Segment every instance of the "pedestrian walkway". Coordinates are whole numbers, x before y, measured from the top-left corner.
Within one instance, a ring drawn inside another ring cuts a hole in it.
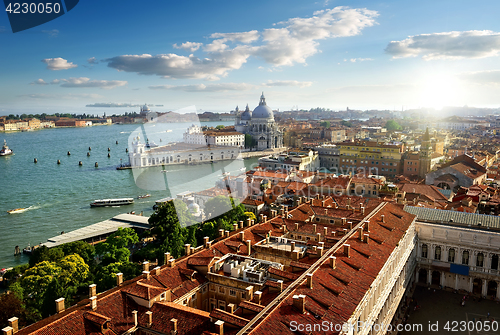
[[[409,316],[406,321],[406,324],[422,324],[422,331],[404,331],[398,334],[405,335],[448,334],[487,335],[500,334],[500,304],[496,301],[480,299],[466,296],[464,307],[461,304],[465,295],[442,290],[418,286],[413,296],[413,301],[409,309]],[[489,331],[486,331],[487,325],[489,325]]]

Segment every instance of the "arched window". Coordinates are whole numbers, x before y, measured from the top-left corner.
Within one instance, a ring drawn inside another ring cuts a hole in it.
[[[435,247],[435,252],[434,259],[437,260],[441,260],[441,248],[442,247],[439,246]]]
[[[465,250],[467,251],[463,251],[462,260],[462,264],[464,265],[468,265],[469,263],[469,251]]]
[[[481,267],[483,267],[484,263],[484,254],[482,253],[478,253],[476,260],[476,266]]]
[[[449,249],[448,256],[448,262],[452,262],[453,263],[455,259],[455,249],[451,248],[453,249]]]
[[[496,270],[498,270],[499,264],[499,256],[497,255],[493,255],[491,261],[491,269]]]
[[[428,249],[426,244],[423,244],[422,246],[422,250],[421,257],[423,258],[427,258],[427,253]]]

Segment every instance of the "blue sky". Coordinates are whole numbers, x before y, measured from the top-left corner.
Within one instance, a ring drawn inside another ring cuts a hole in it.
[[[198,110],[229,111],[237,105],[256,107],[261,90],[265,92],[268,105],[274,109],[325,107],[333,109],[405,109],[423,107],[461,106],[496,107],[500,106],[500,21],[497,17],[500,5],[497,1],[483,1],[473,4],[469,1],[307,1],[302,0],[264,1],[82,1],[70,12],[52,21],[31,29],[12,34],[6,13],[0,15],[0,114],[53,112],[110,113],[138,110],[134,107],[105,109],[84,107],[95,103],[164,105],[153,109],[164,111],[195,105]]]

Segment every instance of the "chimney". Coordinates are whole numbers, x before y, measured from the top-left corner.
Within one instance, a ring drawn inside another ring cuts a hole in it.
[[[293,241],[289,244],[291,244],[291,251],[292,253],[295,249],[295,242]]]
[[[254,302],[260,305],[261,304],[262,292],[260,291],[256,291],[254,294]]]
[[[361,212],[364,216],[365,212],[365,207],[362,206],[361,208]]]
[[[247,240],[246,243],[247,243],[248,255],[249,257],[251,254],[251,240]]]
[[[239,221],[239,228],[243,228],[244,226],[244,221]]]
[[[213,242],[210,241],[208,242],[207,243],[207,249],[210,249],[211,247],[211,243]]]
[[[364,237],[365,241],[368,245],[369,241],[369,234],[366,234],[365,232]]]
[[[383,215],[381,215],[381,220],[384,224],[385,222],[385,216]]]
[[[149,271],[149,263],[148,261],[144,261],[142,265],[143,265],[143,271]]]
[[[306,275],[307,279],[307,285],[309,289],[312,289],[313,288],[313,284],[312,280],[313,278],[313,274],[311,273],[309,273]]]
[[[329,257],[330,263],[330,267],[333,269],[337,268],[336,267],[336,258],[335,256],[331,256]]]
[[[347,220],[346,222],[346,218],[342,218],[342,225],[346,224]]]
[[[344,228],[343,231],[343,235],[347,235],[348,231],[348,229]]]
[[[171,320],[170,318],[171,329],[172,327],[171,334],[173,335],[177,333],[177,326],[178,320],[174,318],[172,318]]]
[[[225,236],[226,238],[229,237],[230,233],[227,229],[225,232]]]
[[[243,231],[239,232],[239,235],[240,241],[245,242],[245,237],[244,239],[245,235],[245,233],[246,232]]]
[[[90,285],[89,286],[89,298],[90,298],[97,295],[96,290],[96,284],[92,284]]]
[[[152,314],[154,314],[150,311],[148,311],[145,313],[147,317],[147,326],[148,328],[151,327],[152,323]]]
[[[263,217],[263,222],[266,222],[267,221],[267,217],[265,214]]]
[[[251,225],[252,227],[255,223],[255,220],[251,219],[250,223],[251,221]]]
[[[369,231],[369,221],[365,221],[365,229],[368,233]]]
[[[313,232],[316,233],[317,231],[317,225],[315,224],[313,224]]]
[[[138,311],[137,310],[133,310],[135,311],[132,311],[132,313],[134,320],[134,325],[137,326],[138,324],[138,320],[137,315]]]
[[[294,250],[292,253],[292,260],[294,261],[298,261],[299,259],[299,252],[298,250]]]
[[[56,313],[60,313],[64,311],[65,309],[65,299],[63,298],[58,298],[60,299],[55,300],[56,306]]]
[[[328,214],[328,210],[326,207],[324,210],[324,215],[327,216]]]
[[[13,335],[13,328],[9,326],[6,327],[2,329],[2,334],[5,335]]]
[[[219,237],[224,237],[224,229],[219,229]]]
[[[277,282],[280,286],[279,289],[281,293],[283,290],[283,280],[278,280]]]
[[[161,271],[161,267],[159,266],[158,266],[153,269],[156,276],[159,276]]]
[[[95,311],[97,308],[97,298],[98,297],[94,296],[90,298],[90,305],[92,310]]]
[[[233,223],[233,231],[239,230],[238,229],[238,224],[237,223]]]
[[[359,233],[359,238],[362,243],[363,239],[363,227],[359,227],[358,229]]]
[[[287,225],[285,224],[282,225],[283,229],[283,232],[286,233],[287,231]]]
[[[348,244],[344,244],[344,253],[349,259],[350,255],[350,245]]]
[[[324,200],[321,201],[321,206],[324,207],[325,207],[326,201]]]
[[[164,264],[167,265],[171,257],[170,252],[166,252],[164,255]]]
[[[207,248],[207,245],[209,241],[209,237],[207,236],[205,237],[204,238],[204,248]]]
[[[247,226],[251,226],[251,219],[249,218],[245,221],[247,222]]]
[[[351,198],[348,198],[347,201],[347,206],[350,206],[351,204]]]
[[[121,286],[121,285],[123,282],[123,273],[117,273],[116,276],[116,282],[117,286]]]
[[[353,223],[352,222],[348,222],[349,226],[349,230],[352,230],[353,226]]]
[[[173,258],[171,258],[168,263],[168,267],[174,267],[175,265],[175,259]]]
[[[184,247],[185,251],[185,255],[188,256],[190,255],[190,249],[191,251],[190,246],[190,244],[185,244]]]
[[[228,304],[227,307],[227,311],[232,314],[234,313],[235,309],[235,305],[231,303],[232,304]]]
[[[298,309],[300,313],[305,313],[305,300],[306,296],[304,295],[294,295],[293,298],[293,306]]]
[[[150,272],[148,271],[143,271],[142,274],[143,274],[145,279],[148,280],[150,279]]]
[[[324,232],[325,238],[328,234],[328,227],[325,226],[324,228]]]
[[[299,229],[299,224],[297,221],[295,224],[295,230],[298,231]]]
[[[318,232],[316,235],[317,235],[317,240],[318,242],[321,241],[321,233]]]
[[[249,286],[245,289],[246,291],[246,296],[245,294],[246,300],[251,301],[253,300],[253,288],[255,287],[251,286]]]
[[[260,221],[261,222],[265,221],[264,220],[264,214],[261,214],[259,215]]]
[[[216,333],[215,331],[215,333],[219,335],[223,335],[224,333],[224,321],[220,320],[219,320],[215,322]]]
[[[13,330],[14,335],[19,329],[18,323],[18,319],[17,317],[13,317],[9,319],[8,320],[9,325]]]
[[[322,247],[317,247],[316,252],[317,252],[317,256],[319,257],[323,256],[323,254],[324,248]]]

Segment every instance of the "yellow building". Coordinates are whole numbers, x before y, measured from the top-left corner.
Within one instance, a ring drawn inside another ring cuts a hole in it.
[[[344,142],[337,145],[340,151],[339,160],[339,173],[344,174],[350,174],[359,172],[368,175],[381,175],[389,177],[394,177],[401,172],[400,166],[404,145],[384,144],[379,142],[367,141],[356,141],[354,142]]]
[[[39,129],[41,126],[41,124],[40,120],[36,118],[33,118],[28,120],[28,124],[29,128],[34,129]]]

